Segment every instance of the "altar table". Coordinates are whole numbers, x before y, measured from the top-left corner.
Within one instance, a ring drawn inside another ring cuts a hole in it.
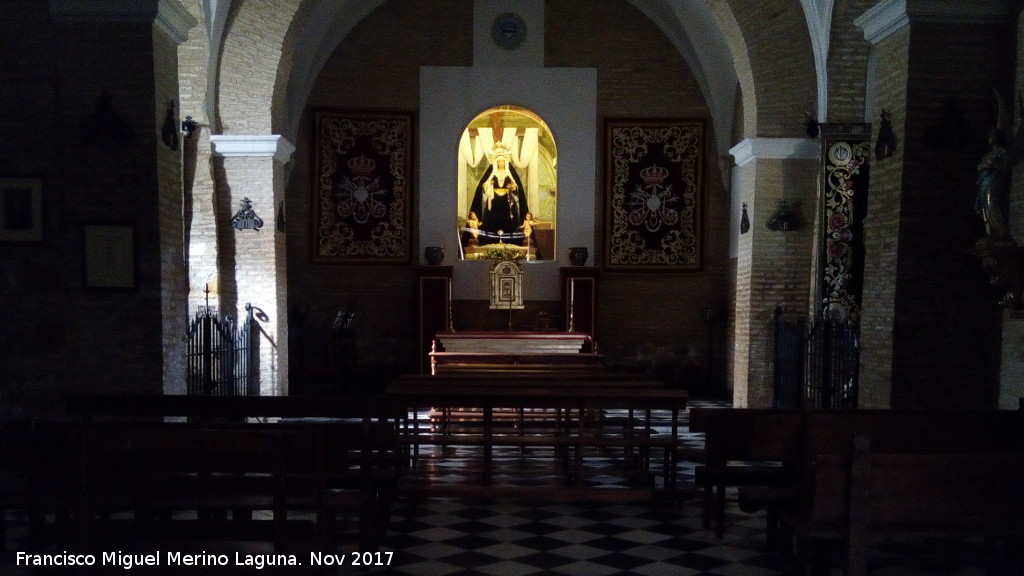
[[[431,374],[435,375],[473,371],[487,372],[513,370],[519,372],[534,370],[538,371],[575,369],[586,370],[603,367],[601,355],[596,352],[596,346],[589,334],[574,332],[494,332],[472,331],[468,332],[439,332],[435,336],[430,354]]]

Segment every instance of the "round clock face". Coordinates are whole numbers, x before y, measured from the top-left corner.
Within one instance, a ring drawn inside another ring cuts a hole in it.
[[[492,37],[494,41],[499,47],[511,50],[517,48],[524,42],[526,34],[526,27],[522,18],[515,14],[511,13],[505,13],[496,17],[492,24]]]

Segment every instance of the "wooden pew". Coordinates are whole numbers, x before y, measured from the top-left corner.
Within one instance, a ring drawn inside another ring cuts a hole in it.
[[[29,523],[29,551],[40,552],[47,543],[61,537],[62,532],[71,533],[70,522],[75,504],[75,477],[78,451],[76,441],[77,427],[66,423],[34,420],[21,420],[0,423],[0,520],[7,511],[21,511],[27,515]],[[0,553],[6,549],[6,524],[0,521]],[[49,516],[57,520],[52,523],[48,521]]]
[[[594,354],[523,354],[447,352],[431,352],[431,375],[476,374],[500,374],[513,371],[519,373],[561,373],[573,375],[586,376],[606,371],[602,356]]]
[[[86,422],[103,419],[126,420],[163,420],[173,418],[186,418],[198,423],[213,421],[243,421],[277,419],[332,419],[353,418],[398,419],[404,417],[403,408],[380,398],[357,398],[345,396],[210,396],[159,394],[87,394],[66,396],[65,413]]]
[[[746,499],[767,508],[772,520],[780,514],[807,516],[806,494],[835,482],[815,480],[821,470],[817,462],[822,458],[845,454],[856,436],[868,436],[879,451],[912,454],[958,453],[1005,453],[1024,452],[1024,413],[1017,411],[976,410],[966,411],[908,411],[879,409],[836,412],[809,411],[803,414],[799,437],[792,447],[802,452],[796,465],[798,484],[771,488],[740,488],[741,507]],[[778,443],[773,437],[779,430],[766,421],[761,421],[764,425],[755,430],[754,456],[765,450],[758,443]],[[769,523],[769,544],[774,544],[773,525]],[[843,495],[833,493],[833,504],[841,503]],[[778,447],[768,447],[771,452]]]
[[[703,491],[703,523],[706,528],[714,528],[716,537],[723,538],[726,491],[728,487],[777,487],[794,483],[794,464],[801,456],[800,443],[802,412],[770,409],[703,408],[695,407],[690,410],[690,432],[702,432],[705,436],[705,449],[698,455],[687,454],[678,456],[683,459],[699,458],[699,463],[694,470],[696,483]],[[774,518],[769,518],[769,526],[773,524]]]
[[[470,373],[490,373],[511,370],[536,373],[563,372],[585,374],[605,370],[602,356],[594,352],[594,344],[589,335],[578,333],[556,332],[440,332],[436,334],[429,355],[431,359],[431,375]]]
[[[274,431],[253,429],[209,429],[183,425],[161,424],[149,426],[92,426],[83,433],[76,522],[77,544],[84,550],[102,550],[119,542],[151,540],[157,542],[192,540],[259,540],[273,542],[276,551],[283,552],[287,547],[286,535],[293,536],[299,528],[285,525],[288,510],[286,489],[287,453],[284,449],[282,435]],[[249,512],[255,510],[271,511],[273,519],[268,523],[253,521]],[[228,512],[246,511],[246,518],[227,520]]]
[[[411,382],[407,379],[399,379],[387,387],[386,396],[410,407],[414,415],[419,413],[418,408],[465,407],[480,410],[480,434],[462,434],[422,427],[415,420],[406,430],[405,441],[416,450],[422,444],[452,445],[456,444],[477,445],[483,448],[481,485],[490,486],[493,469],[493,449],[497,446],[546,446],[575,452],[569,483],[578,488],[582,482],[582,459],[586,448],[615,446],[648,450],[654,448],[672,449],[677,438],[679,413],[686,407],[686,392],[630,382],[627,386],[606,381],[592,385],[579,381],[554,382],[545,380],[518,380],[484,384],[474,380],[460,382],[443,379],[426,382]],[[514,429],[506,431],[495,425],[495,412],[502,410],[550,410],[556,416],[552,429],[537,433],[527,433]],[[622,426],[618,434],[608,434],[598,418],[589,418],[587,414],[599,414],[608,409],[631,410],[644,416],[633,424]],[[673,416],[672,432],[664,439],[655,439],[650,434],[636,433],[636,428],[650,429],[650,409],[670,410]]]
[[[879,410],[859,410],[847,412],[809,412],[805,415],[803,438],[805,452],[808,457],[832,451],[845,451],[857,435],[870,437],[875,450],[886,452],[1003,452],[1024,451],[1024,412],[1011,410],[968,410],[964,411],[946,410],[931,411]]]
[[[218,438],[230,444],[237,435],[271,435],[284,453],[283,468],[275,471],[263,469],[255,459],[244,475],[264,479],[245,484],[241,487],[254,493],[263,488],[264,501],[273,493],[266,477],[282,474],[286,485],[284,510],[315,510],[319,535],[334,538],[334,519],[339,512],[356,513],[360,519],[360,537],[363,550],[375,550],[384,533],[399,480],[406,465],[398,439],[398,426],[406,417],[405,408],[378,398],[205,396],[150,395],[89,395],[68,398],[68,412],[80,417],[87,429],[105,433],[109,430],[119,430],[128,437],[168,433],[165,450],[173,450],[173,437],[179,433],[199,435],[214,447]],[[227,495],[222,500],[221,511],[232,509],[239,515],[251,517],[251,509]],[[275,461],[279,455],[264,444],[265,462]],[[141,467],[118,472],[128,476],[146,471]],[[189,494],[181,494],[177,503],[187,503]],[[103,454],[102,445],[96,445],[90,451]],[[189,423],[164,421],[187,418]]]
[[[832,550],[843,550],[843,571],[849,576],[866,575],[867,547],[873,537],[917,536],[947,538],[983,537],[990,540],[1019,539],[1024,537],[1024,500],[1019,493],[1024,477],[1024,452],[969,453],[932,451],[928,453],[875,453],[868,435],[856,435],[846,453],[834,449],[815,458],[814,482],[801,509],[787,512],[784,518],[802,540],[806,566],[815,574],[831,574]]]
[[[376,551],[387,531],[392,507],[398,495],[398,484],[405,466],[397,429],[393,423],[366,419],[357,425],[329,423],[314,425],[275,424],[266,428],[285,430],[286,450],[290,464],[287,473],[289,508],[315,510],[321,533],[332,543],[337,540],[336,523],[339,513],[357,512],[359,520],[360,551]]]
[[[695,469],[698,482],[705,490],[705,526],[713,525],[719,537],[723,534],[720,519],[724,509],[724,487],[738,486],[741,510],[750,511],[767,508],[769,545],[775,545],[775,531],[779,510],[792,506],[801,485],[814,470],[814,463],[819,454],[845,450],[857,434],[870,435],[879,450],[898,452],[1001,452],[1024,451],[1024,411],[909,411],[887,410],[827,411],[787,411],[771,409],[716,409],[692,408],[690,415],[690,430],[705,432],[708,454],[702,454],[703,463]],[[770,466],[760,466],[759,462],[770,462]]]

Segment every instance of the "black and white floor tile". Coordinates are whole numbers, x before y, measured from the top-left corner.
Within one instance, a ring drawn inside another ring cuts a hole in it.
[[[501,498],[501,490],[491,492],[488,498],[459,496],[460,488],[480,480],[475,471],[467,473],[466,463],[480,457],[472,448],[454,448],[424,456],[416,473],[429,476],[429,482],[450,487],[443,498],[414,492],[400,497],[393,510],[392,521],[380,554],[366,558],[382,565],[357,568],[347,566],[313,572],[306,567],[285,572],[252,570],[252,576],[271,573],[308,574],[388,574],[422,576],[526,576],[530,575],[635,576],[771,576],[797,573],[795,561],[767,549],[764,535],[765,515],[740,511],[733,493],[727,502],[725,538],[717,539],[712,531],[702,528],[700,500],[691,492],[670,493],[643,501],[524,499]],[[973,576],[985,574],[986,550],[982,542],[961,543],[956,549],[926,541],[879,542],[870,549],[870,576]],[[510,449],[496,453],[495,485],[512,487],[554,485],[564,480],[559,470],[552,468],[550,455]],[[587,485],[613,491],[632,481],[620,456],[587,458]],[[12,566],[13,551],[23,548],[28,526],[23,516],[9,513],[3,518],[7,529],[7,550],[0,565],[0,576],[21,576],[32,572]],[[692,484],[694,463],[679,463],[679,485]],[[702,446],[702,436],[683,431],[687,444]],[[658,473],[647,479],[660,489],[665,481]],[[358,552],[352,543],[337,551],[346,554]],[[182,569],[183,576],[197,576],[199,572]],[[143,567],[134,571],[147,574]]]

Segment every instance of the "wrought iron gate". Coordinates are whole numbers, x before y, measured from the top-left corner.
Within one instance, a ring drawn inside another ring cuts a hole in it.
[[[235,321],[229,314],[222,319],[217,317],[215,307],[203,306],[197,311],[187,335],[187,395],[259,395],[259,383],[257,365],[259,354],[259,327],[251,305],[246,303],[246,317],[240,327],[236,327]]]
[[[786,321],[780,306],[775,312],[774,397],[773,405],[777,408],[792,409],[805,409],[844,410],[857,408],[859,369],[859,330],[854,326],[828,320],[819,320],[811,323],[803,316],[794,321]]]

